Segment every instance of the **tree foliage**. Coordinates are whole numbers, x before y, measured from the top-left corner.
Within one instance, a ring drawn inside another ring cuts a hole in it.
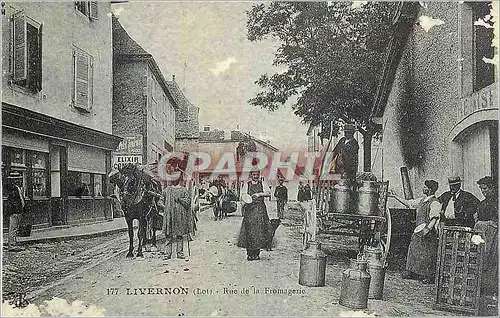
[[[351,2],[273,2],[262,4],[255,4],[247,13],[247,38],[251,41],[260,41],[266,39],[277,41],[280,45],[275,54],[273,65],[280,67],[283,71],[272,75],[263,74],[256,82],[263,90],[250,100],[251,105],[274,111],[291,99],[296,100],[293,106],[294,113],[302,118],[303,122],[318,124],[334,121],[334,131],[341,123],[353,123],[368,130],[369,116],[376,90],[386,47],[390,38],[392,16],[395,9],[395,3],[382,2],[366,4],[360,8],[353,9]]]

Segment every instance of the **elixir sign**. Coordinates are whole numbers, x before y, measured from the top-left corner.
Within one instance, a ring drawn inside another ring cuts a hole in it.
[[[121,168],[127,164],[131,163],[134,164],[138,164],[142,165],[142,155],[114,155],[113,158],[113,169],[117,169]]]

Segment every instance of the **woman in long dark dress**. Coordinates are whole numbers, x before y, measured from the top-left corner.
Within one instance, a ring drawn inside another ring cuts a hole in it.
[[[251,173],[252,179],[247,184],[241,193],[246,193],[252,197],[252,203],[243,205],[243,219],[237,246],[247,248],[247,260],[251,261],[260,259],[260,248],[267,248],[270,232],[270,223],[264,199],[266,197],[270,197],[269,188],[263,183],[265,182],[259,180],[260,176],[260,171],[254,171]]]

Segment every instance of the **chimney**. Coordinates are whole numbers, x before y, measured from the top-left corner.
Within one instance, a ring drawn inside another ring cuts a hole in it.
[[[175,75],[172,75],[172,81],[175,82]]]
[[[210,130],[210,125],[205,125],[203,129],[204,132],[209,132]]]

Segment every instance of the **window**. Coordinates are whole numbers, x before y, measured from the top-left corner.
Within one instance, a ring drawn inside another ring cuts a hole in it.
[[[33,197],[48,197],[48,188],[47,186],[48,182],[47,159],[47,154],[38,152],[31,152],[31,166],[32,168],[31,172],[32,178],[31,183],[32,185]]]
[[[75,47],[73,54],[73,72],[72,103],[75,108],[89,113],[93,104],[93,57],[89,54],[80,49]]]
[[[474,69],[474,91],[478,91],[494,82],[494,65],[490,63],[486,63],[483,61],[483,57],[489,58],[493,58],[493,48],[492,44],[493,38],[493,29],[475,25],[474,28],[474,58],[475,62]],[[490,6],[491,2],[478,2],[472,4],[473,8],[473,21],[478,21],[479,19],[483,19],[490,14]]]
[[[34,93],[41,91],[42,87],[42,24],[35,21],[25,15],[24,11],[18,11],[13,14],[12,19],[12,38],[11,61],[11,70],[13,83],[27,88]]]
[[[91,20],[97,20],[98,18],[98,2],[96,1],[76,1],[75,4],[76,9]]]
[[[157,84],[156,80],[153,75],[152,79],[151,90],[151,101],[152,99],[151,110],[152,117],[155,121],[157,120],[158,112],[158,101],[156,96],[157,92]]]
[[[104,175],[84,172],[74,171],[68,171],[68,176],[67,180],[68,188],[68,196],[78,197],[87,196],[98,197],[102,197],[106,195],[106,192],[103,185],[104,183]]]
[[[25,196],[30,198],[49,197],[48,160],[48,154],[46,153],[9,147],[2,147],[2,160],[6,165],[6,171],[15,171],[21,174],[22,179],[15,180],[16,184],[22,188]]]

